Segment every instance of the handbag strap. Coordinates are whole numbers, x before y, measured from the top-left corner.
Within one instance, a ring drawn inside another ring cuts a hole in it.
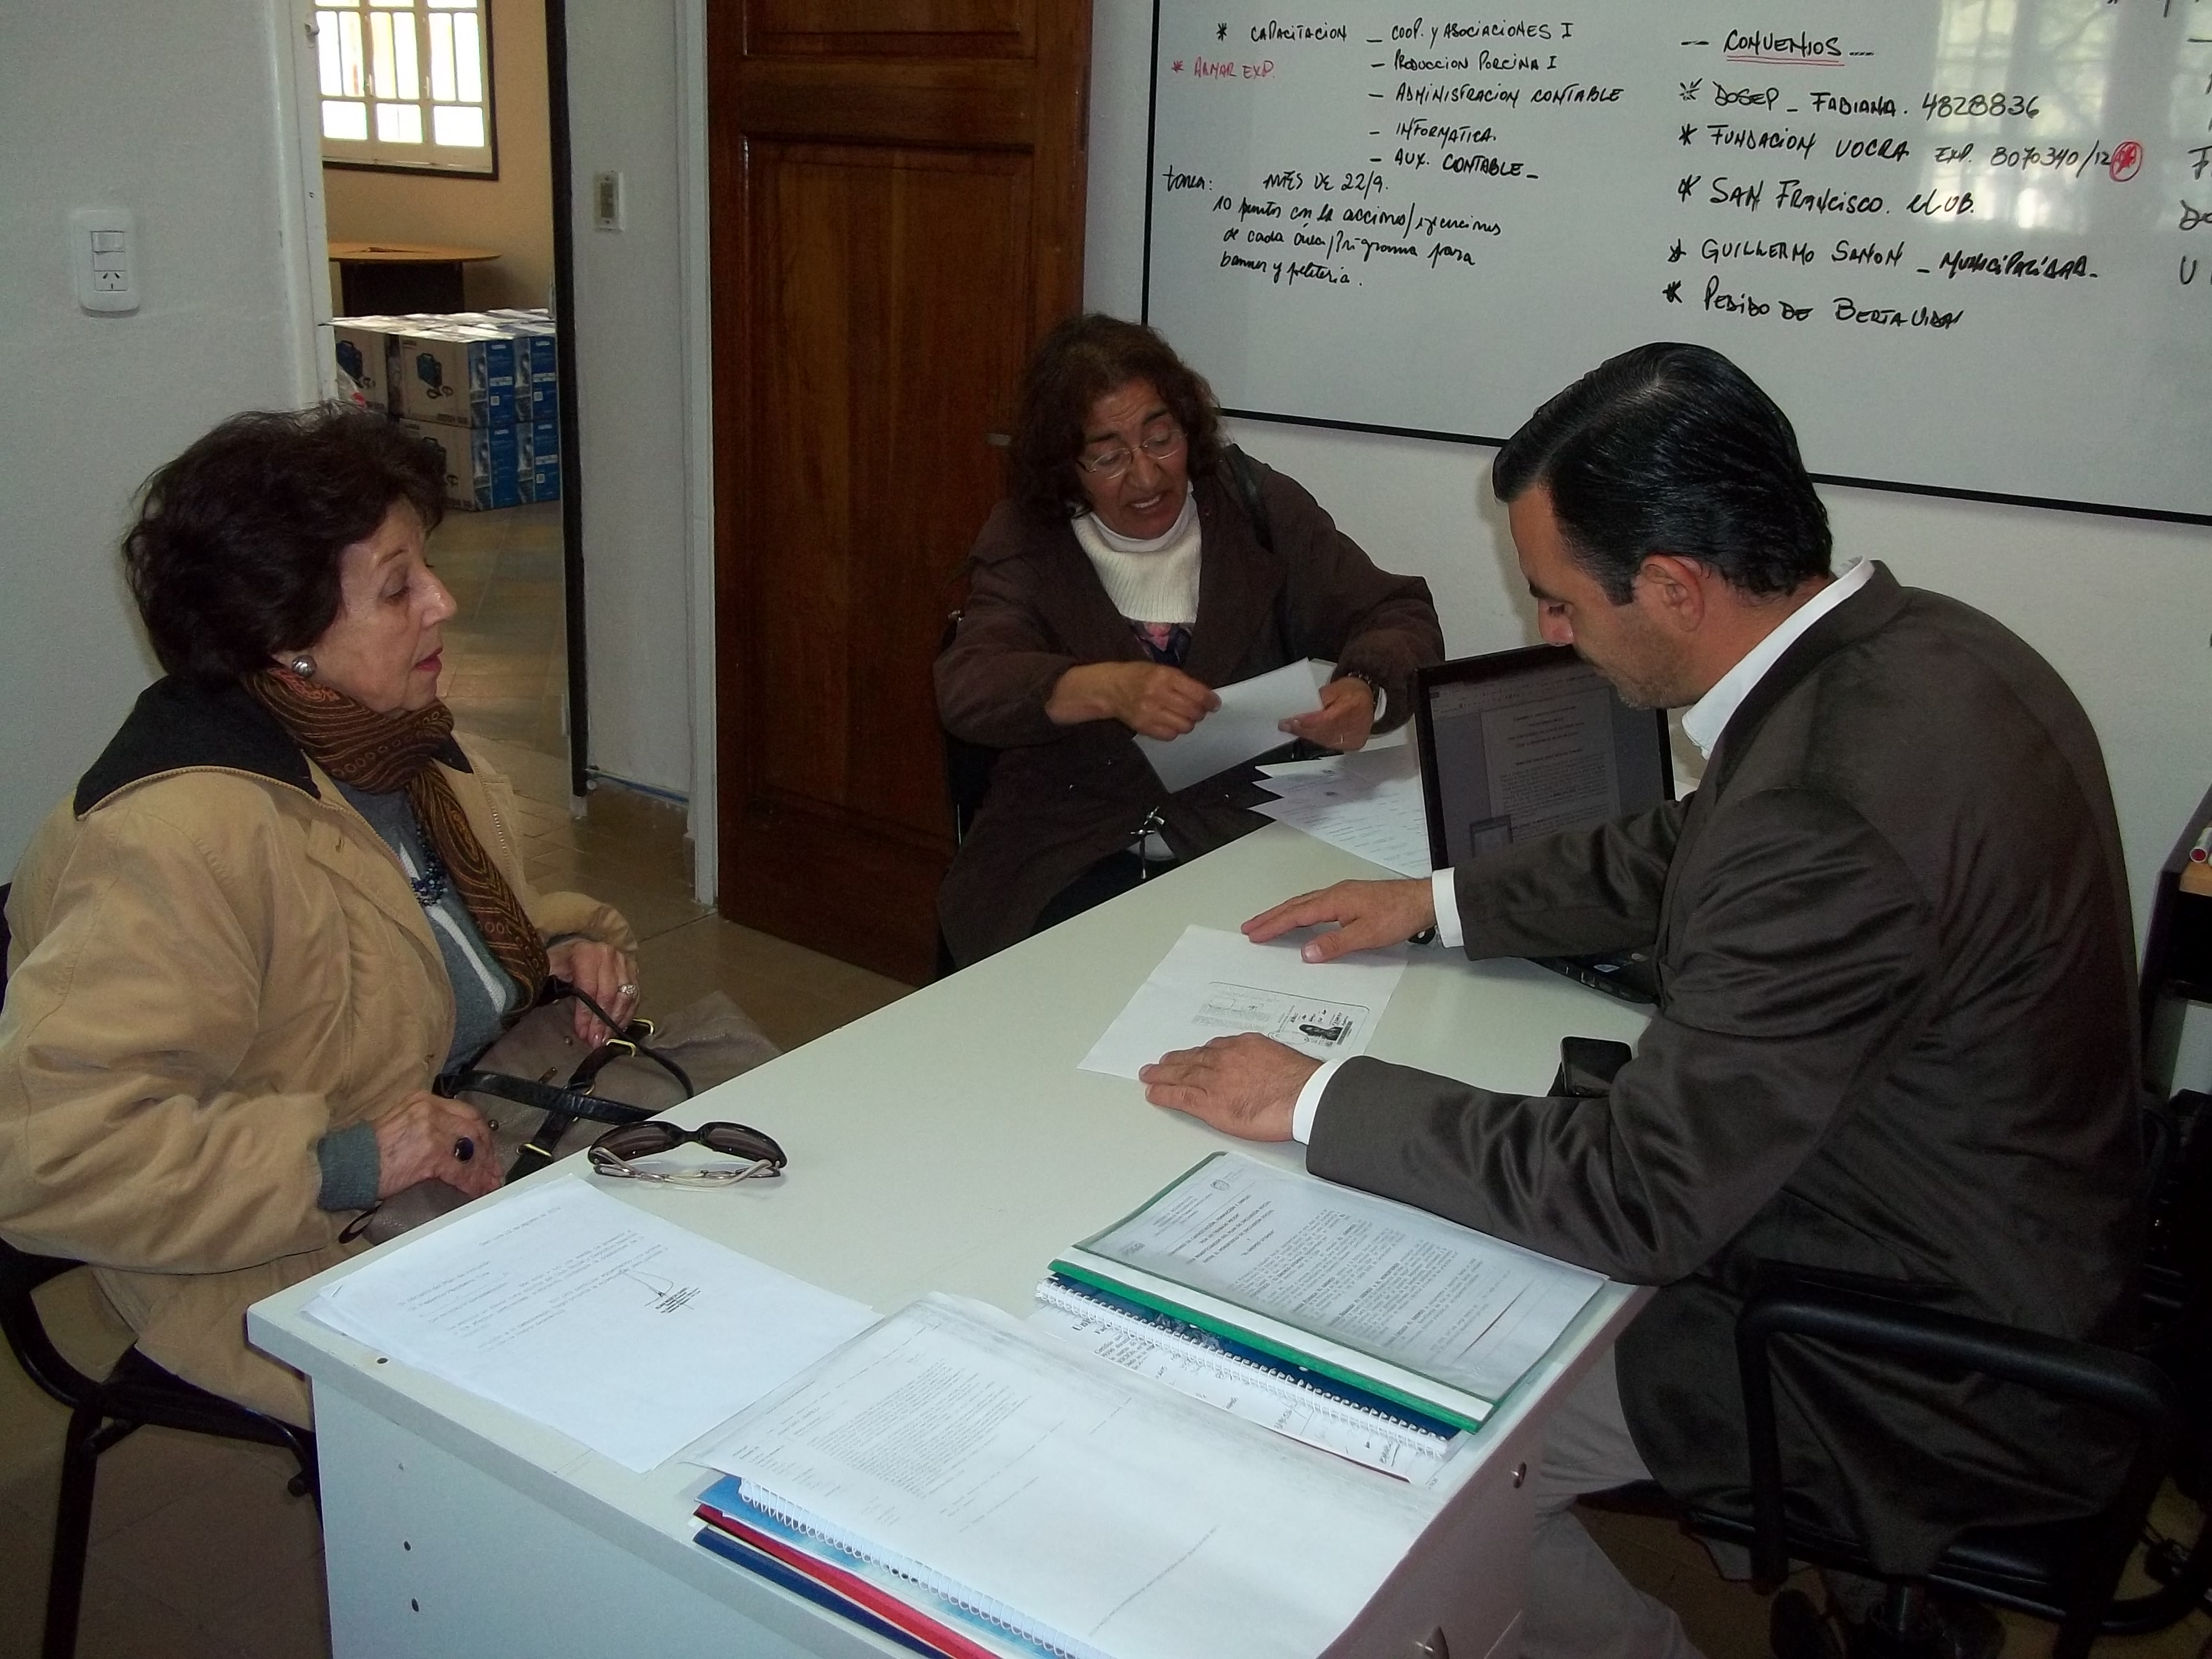
[[[592,1091],[598,1073],[615,1060],[635,1056],[649,1060],[670,1074],[687,1099],[696,1092],[688,1075],[671,1055],[647,1045],[656,1027],[641,1018],[619,1028],[587,993],[556,981],[550,1001],[567,994],[581,1002],[611,1030],[620,1029],[621,1036],[601,1044],[583,1057],[564,1086],[483,1069],[471,1069],[440,1081],[439,1091],[442,1094],[483,1093],[544,1109],[545,1115],[537,1131],[518,1152],[504,1178],[514,1182],[546,1166],[556,1158],[559,1143],[579,1118],[618,1126],[654,1116],[653,1110],[598,1097]]]

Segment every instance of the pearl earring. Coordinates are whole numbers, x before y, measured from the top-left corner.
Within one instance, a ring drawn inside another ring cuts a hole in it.
[[[291,659],[288,665],[294,673],[302,678],[312,678],[315,672],[315,664],[311,656],[302,653]]]

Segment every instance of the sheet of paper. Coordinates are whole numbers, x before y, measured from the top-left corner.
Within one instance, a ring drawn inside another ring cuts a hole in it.
[[[1328,757],[1312,761],[1279,763],[1262,768],[1262,785],[1279,799],[1259,804],[1254,811],[1404,875],[1427,875],[1431,870],[1430,842],[1416,751],[1409,746]]]
[[[1083,1659],[1186,1659],[1189,1656],[1317,1654],[1340,1632],[1411,1546],[1437,1504],[1434,1496],[1284,1439],[1057,1342],[982,1304],[931,1295],[885,1321],[732,1425],[704,1460],[739,1478],[747,1499],[994,1616],[1004,1616]]]
[[[1177,1340],[1063,1290],[1049,1279],[1038,1291],[1040,1304],[1029,1323],[1133,1371],[1161,1381],[1176,1391],[1297,1441],[1409,1481],[1423,1480],[1441,1468],[1453,1443],[1322,1393],[1221,1352]]]
[[[1305,659],[1250,679],[1216,688],[1221,706],[1205,716],[1192,731],[1170,741],[1139,736],[1134,739],[1167,790],[1174,792],[1291,741],[1279,727],[1281,721],[1320,708],[1319,692],[1333,672],[1332,665]]]
[[[1365,951],[1355,958],[1322,964],[1304,963],[1293,940],[1255,945],[1238,933],[1192,925],[1182,935],[1080,1063],[1080,1068],[1134,1079],[1139,1069],[1170,1050],[1200,1046],[1214,1037],[1243,1032],[1265,1034],[1317,1059],[1329,1059],[1364,1053],[1404,969],[1402,951]]]
[[[307,1307],[310,1316],[373,1348],[554,1428],[635,1472],[654,1468],[876,1321],[872,1310],[782,1273],[597,1190],[580,1178],[553,1182],[417,1238],[323,1291]],[[706,1204],[727,1194],[696,1194]]]
[[[1080,1247],[1092,1255],[1270,1316],[1490,1401],[1498,1400],[1541,1357],[1605,1280],[1595,1272],[1551,1259],[1396,1202],[1232,1154],[1218,1154],[1139,1212]]]

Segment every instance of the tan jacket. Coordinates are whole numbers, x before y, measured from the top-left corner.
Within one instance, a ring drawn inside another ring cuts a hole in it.
[[[151,1358],[204,1387],[300,1422],[308,1420],[302,1379],[245,1347],[243,1315],[248,1304],[329,1267],[354,1249],[337,1241],[352,1215],[320,1211],[317,1143],[325,1133],[379,1117],[433,1080],[453,1033],[454,1000],[434,937],[394,854],[321,771],[293,752],[307,788],[250,770],[200,765],[164,771],[114,789],[79,812],[66,801],[44,823],[17,868],[8,913],[13,936],[0,1034],[0,1232],[21,1249],[86,1260]],[[481,769],[447,769],[475,831],[544,933],[577,933],[634,949],[629,927],[613,909],[576,893],[534,894],[523,873],[509,786]]]

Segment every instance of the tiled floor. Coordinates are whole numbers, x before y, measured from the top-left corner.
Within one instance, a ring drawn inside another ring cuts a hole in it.
[[[447,630],[447,697],[462,727],[518,785],[531,878],[541,887],[573,886],[617,904],[638,928],[647,1010],[672,1010],[714,988],[726,989],[781,1047],[796,1047],[904,994],[898,983],[720,920],[692,902],[680,808],[616,789],[594,792],[580,820],[568,815],[563,727],[557,507],[532,507],[485,514],[455,514],[438,533],[433,555],[463,610]],[[80,1652],[85,1659],[306,1659],[328,1653],[319,1528],[312,1504],[286,1495],[289,1461],[271,1450],[147,1429],[102,1458]],[[0,1363],[0,1659],[37,1652],[64,1413],[9,1365]],[[1765,1654],[1766,1601],[1717,1577],[1700,1547],[1660,1521],[1595,1514],[1589,1525],[1633,1580],[1675,1607],[1708,1659],[1759,1659]],[[58,1339],[82,1364],[105,1364],[129,1336],[80,1273],[40,1293]],[[2104,1659],[2203,1659],[2212,1622],[2201,1612],[2160,1637],[2100,1644]],[[2006,1648],[2008,1659],[2041,1659],[2050,1643],[2045,1627],[2017,1620]],[[2195,1510],[2177,1498],[2162,1523],[2170,1533],[2194,1528]]]

